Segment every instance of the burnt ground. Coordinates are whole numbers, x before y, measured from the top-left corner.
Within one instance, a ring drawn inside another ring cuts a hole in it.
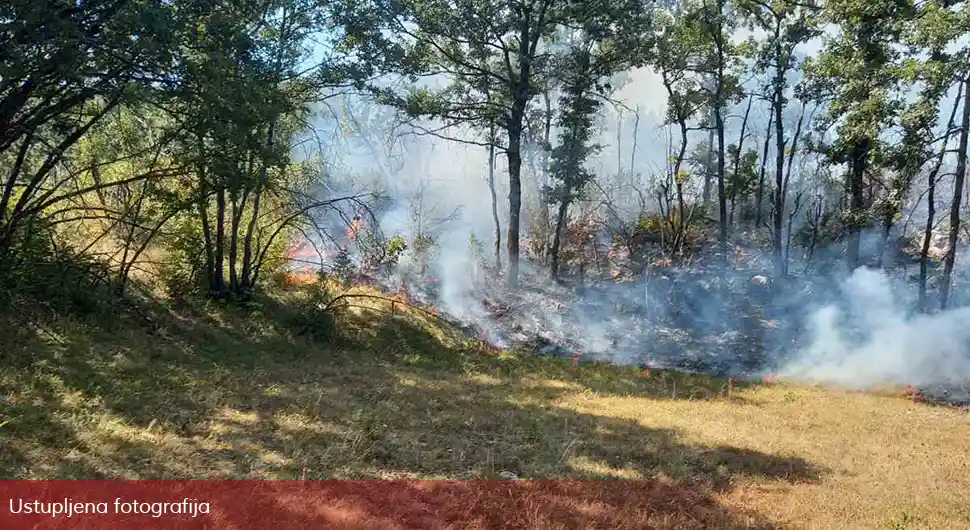
[[[811,308],[838,301],[841,295],[831,281],[795,276],[784,286],[772,285],[765,275],[741,274],[719,283],[718,276],[707,271],[698,272],[669,269],[638,283],[604,283],[568,286],[528,281],[515,291],[491,288],[466,303],[478,305],[455,322],[498,348],[589,361],[606,361],[618,364],[708,374],[719,377],[758,378],[774,372],[799,348]],[[970,405],[970,382],[966,385],[928,387],[911,390],[915,400],[961,406]],[[432,294],[428,302],[439,304]]]

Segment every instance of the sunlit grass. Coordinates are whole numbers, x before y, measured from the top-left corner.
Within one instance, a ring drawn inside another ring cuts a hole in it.
[[[360,298],[338,322],[339,339],[325,345],[297,335],[287,328],[284,301],[266,301],[257,318],[211,305],[158,310],[151,322],[123,321],[107,328],[64,320],[36,333],[7,329],[0,380],[0,468],[3,478],[498,478],[503,477],[655,480],[688,493],[675,497],[686,504],[659,527],[692,527],[686,521],[707,521],[706,527],[776,525],[805,528],[970,528],[970,419],[959,411],[914,403],[887,393],[870,394],[783,383],[743,384],[707,377],[594,364],[508,353],[497,355],[423,311],[398,303],[391,315],[387,300]],[[699,514],[682,499],[710,499],[735,515]]]

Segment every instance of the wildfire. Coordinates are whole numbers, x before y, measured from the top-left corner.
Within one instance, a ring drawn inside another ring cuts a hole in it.
[[[479,327],[476,333],[477,339],[482,347],[486,352],[495,355],[502,353],[502,349],[498,347],[491,344],[488,340],[488,338],[484,328]]]
[[[358,216],[353,219],[348,228],[347,232],[347,236],[349,240],[354,241],[358,236],[360,232],[364,227],[362,218]]]
[[[402,302],[406,303],[410,303],[411,299],[406,285],[402,280],[399,283],[397,292],[394,297]]]
[[[283,282],[285,285],[294,286],[306,285],[311,284],[317,281],[317,278],[315,274],[303,271],[299,271],[295,272],[286,272],[283,276]]]
[[[914,402],[926,402],[926,396],[924,392],[917,388],[911,385],[907,385],[902,392],[902,397],[910,399]]]
[[[354,283],[361,286],[374,287],[378,287],[379,283],[376,279],[366,274],[362,273],[359,273],[355,276],[353,284]]]

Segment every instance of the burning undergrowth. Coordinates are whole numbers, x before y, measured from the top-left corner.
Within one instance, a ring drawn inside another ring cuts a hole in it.
[[[914,387],[928,401],[970,402],[970,307],[923,315],[914,313],[907,294],[914,292],[904,275],[888,276],[886,272],[861,268],[850,275],[840,274],[841,256],[817,257],[818,266],[808,273],[801,266],[782,282],[771,282],[771,264],[757,248],[734,245],[728,268],[717,255],[704,255],[681,267],[656,260],[636,274],[618,274],[608,266],[574,284],[551,282],[546,273],[524,260],[519,286],[510,290],[480,252],[470,251],[467,236],[457,230],[439,233],[426,247],[402,246],[391,264],[371,269],[372,276],[390,292],[403,292],[413,302],[435,308],[436,312],[495,349],[742,378],[759,378],[774,374],[788,378],[864,389],[886,384]]]
[[[526,268],[519,288],[509,290],[495,274],[465,260],[448,264],[441,275],[408,273],[406,265],[389,280],[397,291],[405,287],[411,300],[431,306],[495,349],[742,378],[762,378],[774,374],[792,379],[868,389],[882,384],[915,385],[922,400],[970,404],[970,309],[959,309],[928,315],[911,314],[895,294],[896,287],[883,272],[862,269],[836,283],[820,277],[794,277],[783,286],[773,285],[766,277],[747,270],[718,275],[709,271],[670,268],[651,272],[646,279],[636,282],[591,282],[581,286],[567,286],[547,281],[540,272]]]

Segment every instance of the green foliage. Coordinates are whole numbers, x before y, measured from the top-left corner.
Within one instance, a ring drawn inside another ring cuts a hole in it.
[[[739,163],[737,173],[733,172],[729,175],[725,184],[727,196],[733,199],[745,199],[757,189],[759,174],[759,157],[758,152],[752,149],[748,149],[743,155]],[[728,158],[730,166],[733,168],[738,156],[737,145],[733,144],[728,147]]]
[[[325,342],[333,341],[337,335],[337,314],[339,310],[340,303],[331,305],[337,295],[332,290],[327,282],[314,282],[314,283],[303,286],[297,294],[296,300],[287,307],[283,316],[283,324],[298,335]]]
[[[387,240],[387,260],[390,265],[396,265],[400,258],[400,255],[407,250],[407,246],[405,238],[400,235],[396,235]]]
[[[166,242],[167,251],[165,260],[162,264],[158,279],[162,287],[169,296],[178,298],[202,292],[207,285],[205,261],[205,249],[201,226],[191,217],[185,216],[174,222],[172,232]]]
[[[349,285],[352,279],[356,274],[357,270],[357,266],[350,255],[349,251],[345,248],[341,248],[333,260],[330,267],[330,274],[337,279],[342,284],[346,286]]]
[[[47,228],[34,223],[24,235],[22,242],[15,250],[0,257],[0,309],[17,311],[22,306],[35,309],[42,308],[47,311],[58,314],[88,314],[105,315],[109,313],[115,299],[114,286],[109,268],[103,263],[87,255],[78,253],[69,248],[57,248],[53,246]]]

